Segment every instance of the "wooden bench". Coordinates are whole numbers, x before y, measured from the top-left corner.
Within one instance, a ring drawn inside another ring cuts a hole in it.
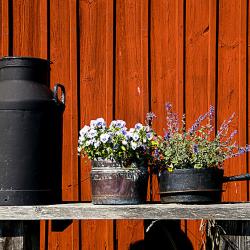
[[[168,204],[154,204],[132,205],[94,205],[90,203],[70,203],[68,204],[31,206],[0,206],[0,226],[1,230],[0,235],[0,249],[8,250],[9,249],[39,249],[39,220],[52,220],[63,221],[67,220],[104,219],[138,219],[161,220],[177,220],[184,219],[193,220],[202,219],[211,220],[250,221],[250,203],[241,203],[198,205]]]

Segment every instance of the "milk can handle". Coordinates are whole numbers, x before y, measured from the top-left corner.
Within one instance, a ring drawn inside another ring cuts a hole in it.
[[[62,84],[58,83],[54,86],[53,95],[53,97],[55,101],[57,104],[61,104],[65,105],[65,88]],[[58,94],[58,88],[62,89],[61,90],[61,97],[59,101]]]

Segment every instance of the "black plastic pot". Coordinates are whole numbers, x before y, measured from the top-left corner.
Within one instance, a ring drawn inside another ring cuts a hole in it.
[[[217,203],[221,201],[222,187],[223,182],[246,180],[250,180],[250,175],[248,174],[236,176],[224,177],[223,175],[224,171],[222,169],[214,168],[210,168],[206,169],[177,169],[172,172],[164,171],[160,173],[158,177],[160,193],[161,203]]]
[[[56,85],[53,92],[49,89],[50,77],[50,61],[38,58],[20,57],[5,57],[0,60],[0,205],[27,205],[56,203],[60,201],[61,197],[61,149],[62,127],[62,116],[64,108],[64,89],[62,85]],[[62,100],[58,99],[58,88],[61,88],[62,94]]]
[[[131,165],[131,167],[124,168],[118,163],[110,161],[93,161],[92,164],[91,178],[92,186],[92,204],[138,204],[145,203],[147,194],[148,174],[147,166],[140,167]]]

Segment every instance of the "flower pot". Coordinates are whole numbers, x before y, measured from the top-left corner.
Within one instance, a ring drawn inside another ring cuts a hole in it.
[[[172,172],[164,171],[159,174],[159,184],[161,203],[218,203],[221,199],[222,188],[223,178],[223,170],[216,168],[210,168],[208,169],[177,169]]]
[[[146,199],[147,192],[148,174],[147,166],[136,167],[136,164],[131,164],[131,166],[126,168],[122,167],[120,163],[109,161],[92,161],[91,181],[92,183],[92,204],[138,204],[145,203]]]

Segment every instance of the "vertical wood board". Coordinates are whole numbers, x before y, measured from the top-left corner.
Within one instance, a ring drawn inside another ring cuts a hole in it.
[[[218,129],[225,118],[227,120],[234,111],[237,115],[231,125],[231,132],[235,129],[239,132],[236,139],[240,144],[244,144],[246,139],[246,117],[245,113],[246,101],[246,82],[245,69],[246,65],[241,64],[246,60],[242,58],[242,52],[244,47],[244,43],[246,43],[246,34],[244,35],[242,24],[244,12],[247,9],[242,6],[240,1],[220,1],[219,6],[219,24],[218,47],[218,124]],[[232,182],[225,185],[226,191],[223,198],[227,201],[243,201],[247,199],[247,191],[246,182]],[[234,175],[244,173],[246,172],[246,164],[245,155],[228,161],[224,163],[225,175]]]
[[[18,56],[30,56],[41,57],[47,59],[47,52],[48,54],[47,43],[47,0],[14,0],[13,3],[13,55]]]
[[[78,129],[78,107],[77,90],[78,90],[77,67],[77,1],[59,1],[55,0],[50,2],[49,11],[50,9],[49,24],[50,49],[49,53],[51,62],[51,88],[57,83],[59,82],[64,85],[66,94],[65,102],[66,104],[63,116],[63,137],[62,160],[62,201],[79,201],[78,192],[78,158],[77,151]],[[64,249],[79,249],[79,240],[74,240],[76,236],[79,237],[79,223],[75,220],[71,225],[66,228],[59,229],[55,229],[52,222],[49,223],[48,244],[49,249],[53,249],[57,248]]]
[[[142,0],[137,1],[131,0],[116,0],[116,56],[115,75],[116,80],[115,85],[115,118],[126,120],[127,124],[127,127],[132,127],[137,122],[144,123],[146,114],[149,110],[148,73],[148,21],[148,1]],[[128,249],[136,244],[144,238],[144,221],[123,221],[117,221],[116,229],[117,233],[116,237],[117,243],[118,250]]]
[[[102,0],[100,1],[79,1],[79,25],[80,71],[80,120],[79,122],[81,127],[87,124],[89,124],[90,120],[102,117],[109,123],[113,117],[113,7],[113,1],[109,1]],[[114,236],[113,233],[113,222],[104,220],[100,221],[89,220],[81,222],[81,234],[80,236],[82,240],[81,249],[113,249]],[[90,163],[85,159],[81,161],[81,201],[91,201],[90,176]]]
[[[1,22],[0,29],[0,56],[7,56],[9,51],[9,39],[13,39],[10,37],[9,36],[9,2],[6,0],[2,0],[0,4],[0,24]]]

